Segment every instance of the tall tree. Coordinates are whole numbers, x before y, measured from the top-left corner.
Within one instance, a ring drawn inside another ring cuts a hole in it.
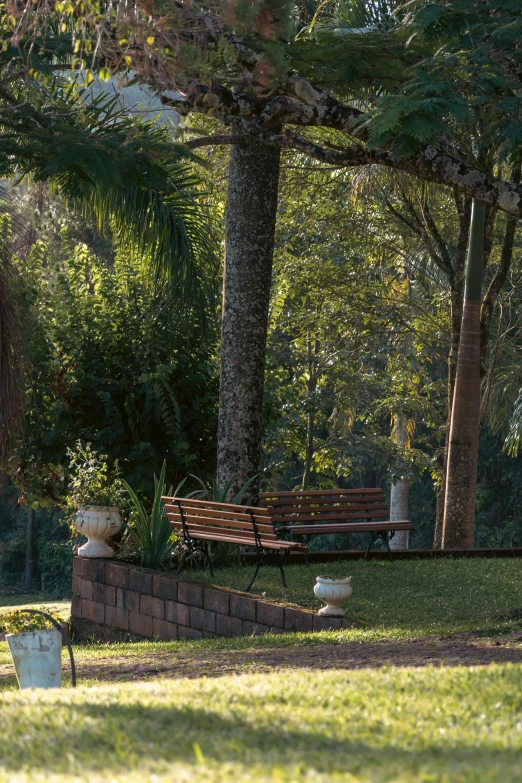
[[[218,443],[218,484],[222,489],[230,484],[230,494],[234,496],[244,483],[256,476],[249,486],[245,497],[255,503],[259,492],[260,452],[266,347],[279,176],[279,150],[253,141],[245,146],[234,146],[231,153],[226,217],[226,250],[224,275]]]
[[[522,186],[501,177],[474,155],[475,142],[481,126],[488,130],[481,141],[507,153],[518,143],[521,19],[517,9],[501,1],[478,5],[472,0],[449,0],[445,4],[419,3],[401,13],[389,3],[389,26],[375,22],[357,30],[338,24],[347,3],[323,6],[311,25],[294,38],[289,27],[295,5],[284,0],[259,3],[246,15],[243,4],[227,4],[226,20],[220,3],[203,10],[193,1],[166,8],[163,2],[115,3],[101,7],[97,2],[83,3],[77,8],[41,0],[32,16],[22,2],[17,37],[30,35],[40,13],[54,18],[77,37],[81,65],[102,60],[105,67],[132,69],[138,78],[153,85],[165,103],[175,106],[182,113],[205,112],[234,127],[234,132],[193,140],[190,145],[251,143],[253,139],[276,148],[297,150],[326,164],[338,166],[382,165],[454,188],[468,198],[474,198],[519,218],[522,213]],[[455,130],[463,123],[474,127],[465,145]],[[286,125],[301,126],[303,133],[287,131]],[[359,109],[354,100],[360,99],[366,110]],[[251,433],[245,431],[241,436],[250,441]]]
[[[444,518],[442,544],[443,548],[473,547],[478,448],[480,424],[480,317],[482,294],[482,279],[483,275],[486,204],[474,200],[472,213],[463,307],[448,449]]]

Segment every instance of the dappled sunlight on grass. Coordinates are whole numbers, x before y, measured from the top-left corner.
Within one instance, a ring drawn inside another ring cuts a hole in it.
[[[441,781],[513,783],[519,780],[522,755],[522,698],[520,688],[521,666],[493,666],[486,669],[405,669],[356,672],[296,672],[223,678],[116,685],[67,691],[10,693],[0,695],[0,777],[5,780],[42,781],[143,781],[280,781],[284,783],[309,780],[328,781]]]

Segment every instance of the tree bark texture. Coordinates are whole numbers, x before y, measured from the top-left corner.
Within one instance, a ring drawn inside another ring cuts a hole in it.
[[[407,478],[401,477],[391,486],[390,511],[390,520],[395,521],[399,521],[408,520],[409,506],[409,492],[410,482]],[[395,427],[395,432],[396,440],[399,446],[404,447],[407,445],[407,422],[405,416],[398,414],[396,418]],[[390,548],[395,551],[408,549],[409,543],[409,531],[397,531],[390,540]]]
[[[246,481],[260,472],[261,434],[265,360],[278,189],[280,150],[253,142],[247,146],[233,145],[231,153],[226,218],[226,251],[224,276],[217,468],[218,487],[222,490],[231,482],[229,497],[233,497]],[[249,486],[241,503],[257,503],[260,482],[258,477]]]
[[[478,449],[480,424],[480,358],[481,296],[484,256],[485,220],[485,206],[483,202],[474,201],[473,206],[466,274],[466,280],[464,300],[448,449],[442,548],[465,548],[473,546]]]
[[[464,286],[467,251],[471,221],[471,201],[455,192],[454,196],[459,222],[459,232],[456,250],[451,267],[451,274],[449,278],[451,293],[451,339],[448,365],[446,444],[444,451],[442,470],[442,481],[437,493],[436,518],[433,547],[439,550],[442,546],[442,540],[444,517],[448,452],[449,435],[451,428],[451,421],[460,337],[464,296]]]

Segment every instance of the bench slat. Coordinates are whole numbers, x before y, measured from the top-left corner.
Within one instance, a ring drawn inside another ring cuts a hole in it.
[[[298,506],[317,505],[329,507],[336,504],[355,505],[361,505],[365,507],[369,507],[379,504],[387,504],[383,495],[368,497],[361,496],[353,497],[333,496],[326,498],[302,498],[290,499],[288,498],[265,501],[265,506],[271,509],[275,507],[287,507]]]
[[[294,517],[274,514],[272,518],[274,523],[283,522],[289,522],[293,519],[297,521],[326,521],[330,520],[339,522],[345,520],[349,524],[348,520],[355,519],[379,519],[383,520],[388,514],[387,509],[386,511],[362,512],[351,513],[349,512],[337,514],[331,513],[319,513],[314,515],[297,513]]]
[[[230,511],[209,509],[200,507],[187,506],[183,503],[181,503],[184,513],[197,514],[224,520],[234,520],[246,522],[246,527],[251,528],[251,515],[240,512],[235,513]],[[260,524],[270,524],[270,517],[266,515],[261,515],[253,514],[255,521]],[[168,513],[179,513],[179,506],[165,503],[165,508]]]
[[[196,529],[200,531],[208,530],[210,532],[227,534],[254,539],[254,535],[252,525],[249,530],[239,529],[232,527],[220,527],[213,524],[216,520],[209,520],[209,524],[205,524],[204,518],[196,517],[188,517],[186,520],[187,528],[189,535],[192,535],[192,531]],[[260,532],[260,540],[269,539],[271,540],[278,539],[272,527],[271,531]],[[178,529],[182,529],[182,523],[180,518],[175,518],[169,514],[169,522]]]
[[[221,519],[213,517],[208,517],[203,513],[198,515],[184,512],[184,517],[187,522],[194,524],[208,525],[216,527],[231,528],[240,530],[253,532],[252,522],[249,523],[227,519]],[[275,533],[274,525],[266,522],[263,524],[255,524],[261,534]],[[181,515],[177,512],[167,511],[167,517],[171,520],[175,520],[181,522]]]
[[[359,494],[363,495],[370,494],[382,494],[382,488],[375,488],[346,489],[326,490],[289,491],[273,492],[261,492],[258,497],[262,498],[295,497],[310,497],[334,495],[342,495]]]
[[[401,530],[414,530],[413,524],[408,521],[395,522],[387,521],[388,522],[360,523],[330,524],[308,525],[290,525],[279,528],[279,530],[296,535],[314,535],[344,533],[347,534],[355,532],[379,532]]]
[[[164,496],[161,498],[163,503],[171,505],[178,500],[182,506],[195,506],[204,508],[205,507],[212,510],[225,510],[227,509],[236,512],[245,513],[246,510],[251,509],[255,515],[270,516],[270,512],[266,508],[237,504],[220,503],[212,501],[202,500],[197,500],[189,498],[180,498]]]
[[[195,532],[192,537],[195,538],[207,540],[218,541],[225,543],[234,543],[242,545],[247,545],[256,546],[253,538],[251,544],[244,540],[246,539],[234,536],[216,535],[208,533],[205,529],[205,532],[202,534]],[[298,542],[281,540],[263,542],[264,549],[265,548],[281,550],[286,549],[292,550],[307,551],[307,546]]]
[[[310,513],[332,513],[349,512],[351,513],[362,512],[385,511],[384,517],[388,515],[388,509],[386,503],[380,503],[376,504],[360,504],[340,505],[318,504],[313,506],[309,505],[303,506],[273,506],[271,509],[273,515]]]

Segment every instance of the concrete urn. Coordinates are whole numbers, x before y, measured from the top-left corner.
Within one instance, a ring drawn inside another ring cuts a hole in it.
[[[351,577],[336,579],[327,577],[317,576],[314,588],[314,592],[317,597],[327,605],[318,611],[318,615],[330,617],[343,617],[345,613],[340,604],[351,596],[352,592],[351,581]]]
[[[61,660],[62,634],[55,628],[15,634],[6,634],[6,638],[13,661],[20,689],[35,688],[61,688]]]
[[[105,540],[119,532],[122,526],[122,520],[118,507],[87,506],[78,509],[74,522],[76,530],[87,537],[87,542],[79,548],[78,553],[81,557],[100,558],[109,558],[114,556],[114,552]]]

